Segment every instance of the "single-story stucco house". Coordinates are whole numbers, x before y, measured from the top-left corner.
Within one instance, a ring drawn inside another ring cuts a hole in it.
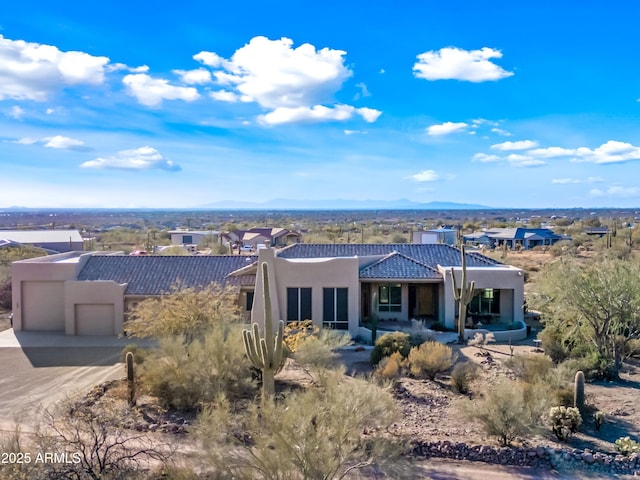
[[[457,310],[452,288],[452,271],[459,283],[461,272],[461,255],[457,248],[443,244],[294,244],[281,249],[267,248],[258,250],[257,255],[191,256],[130,256],[100,252],[74,252],[14,262],[12,268],[14,330],[58,330],[70,335],[112,335],[126,331],[126,312],[133,303],[169,292],[177,282],[187,286],[203,286],[213,282],[239,287],[239,304],[254,321],[264,322],[262,297],[253,293],[261,290],[261,278],[257,273],[259,264],[267,263],[271,285],[273,318],[289,322],[310,319],[315,325],[348,331],[354,337],[359,334],[361,325],[370,318],[372,308],[377,308],[380,320],[430,319],[454,327]],[[523,321],[524,277],[522,270],[502,264],[478,253],[466,253],[468,278],[474,280],[477,293],[469,308],[476,313],[508,323]]]
[[[493,228],[466,234],[463,237],[465,242],[480,245],[484,245],[491,248],[497,248],[506,244],[509,248],[514,249],[518,247],[529,249],[536,247],[546,246],[550,246],[561,240],[566,240],[571,238],[554,233],[551,229],[545,228],[529,228],[518,227],[514,228]]]

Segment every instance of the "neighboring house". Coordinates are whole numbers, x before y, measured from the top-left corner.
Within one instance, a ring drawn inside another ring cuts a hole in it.
[[[84,242],[78,230],[53,230],[0,230],[0,240],[6,240],[15,244],[27,245],[42,248],[46,250],[60,253],[72,251],[84,251]]]
[[[222,235],[223,241],[234,244],[240,244],[241,247],[249,247],[255,250],[260,245],[275,247],[280,247],[296,243],[300,243],[302,235],[298,232],[282,228],[259,227],[255,227],[248,230],[235,230]]]
[[[570,239],[567,237],[555,234],[552,230],[545,228],[528,228],[518,227],[516,228],[493,228],[467,234],[463,236],[465,242],[480,245],[484,245],[490,248],[497,248],[505,244],[512,249],[519,247],[526,249],[530,249],[539,246],[550,246],[561,240]]]
[[[198,245],[207,241],[211,244],[218,241],[220,233],[219,231],[209,230],[179,230],[169,231],[172,245]]]
[[[602,237],[608,234],[610,229],[606,226],[603,227],[590,227],[584,228],[583,233],[590,236],[597,236]]]
[[[447,228],[439,228],[430,230],[420,231],[413,232],[412,239],[412,244],[441,244],[456,245],[458,230]]]
[[[361,323],[371,318],[372,309],[377,308],[381,320],[407,320],[415,318],[436,320],[450,327],[454,327],[457,310],[452,288],[451,268],[459,281],[461,273],[461,258],[459,249],[443,244],[327,244],[295,244],[279,250],[270,248],[260,249],[257,256],[128,256],[78,252],[13,262],[13,296],[14,330],[64,330],[68,335],[122,334],[127,308],[145,298],[169,292],[178,281],[185,286],[205,285],[211,282],[240,287],[239,303],[258,322],[264,322],[263,299],[253,291],[261,291],[261,280],[257,273],[259,264],[268,263],[271,282],[273,318],[289,322],[310,319],[316,325],[349,331],[354,338],[359,334]],[[472,304],[472,311],[507,323],[523,321],[524,277],[522,270],[503,264],[477,253],[467,253],[468,278],[475,281],[477,294]]]

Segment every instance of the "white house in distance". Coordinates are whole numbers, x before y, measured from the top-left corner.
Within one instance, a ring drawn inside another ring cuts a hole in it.
[[[178,281],[187,286],[203,286],[212,282],[239,287],[239,305],[258,322],[264,322],[262,297],[253,293],[261,290],[258,264],[268,264],[271,283],[273,318],[288,322],[311,319],[317,326],[349,331],[354,337],[361,333],[361,325],[371,317],[372,308],[377,308],[379,319],[405,321],[415,318],[454,327],[457,310],[452,288],[451,272],[458,277],[461,270],[461,257],[458,248],[443,244],[294,244],[281,249],[266,248],[258,250],[258,255],[190,256],[128,256],[116,254],[74,252],[14,262],[12,266],[14,330],[58,330],[70,335],[111,335],[126,332],[126,313],[130,305],[145,298],[169,292]],[[476,282],[476,294],[469,311],[483,320],[510,324],[523,321],[524,277],[522,270],[503,264],[477,253],[466,253],[468,277]]]
[[[219,231],[209,230],[184,230],[180,229],[167,232],[171,235],[170,236],[172,245],[198,245],[208,240],[212,244],[218,241],[220,233]]]
[[[15,243],[42,248],[50,251],[59,252],[80,251],[84,250],[84,242],[82,237],[78,230],[61,230],[52,229],[48,230],[0,230],[0,240],[6,240]]]
[[[441,244],[456,245],[458,232],[457,230],[449,228],[439,228],[423,231],[414,231],[412,235],[412,243],[417,244]]]

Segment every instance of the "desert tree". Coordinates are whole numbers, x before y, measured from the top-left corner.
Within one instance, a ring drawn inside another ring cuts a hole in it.
[[[623,363],[627,342],[640,337],[640,264],[636,259],[624,260],[604,255],[586,262],[580,262],[575,259],[563,258],[550,265],[541,276],[535,288],[536,293],[531,297],[537,309],[542,311],[546,327],[558,332],[562,332],[564,345],[571,351],[571,345],[582,345],[586,342],[597,355],[600,363],[600,368],[610,370],[611,375],[616,376]]]
[[[172,291],[158,297],[146,299],[132,308],[129,318],[125,325],[125,329],[128,335],[135,337],[149,337],[158,338],[182,336],[188,344],[202,336],[212,325],[237,323],[241,322],[241,317],[238,302],[238,289],[233,287],[222,287],[215,283],[200,288],[192,287],[186,287],[179,283],[173,286]]]

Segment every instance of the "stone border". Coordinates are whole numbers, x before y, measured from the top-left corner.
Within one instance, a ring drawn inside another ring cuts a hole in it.
[[[462,442],[438,441],[436,442],[413,442],[410,455],[415,458],[447,458],[480,462],[492,464],[564,470],[577,469],[596,472],[640,475],[640,455],[634,454],[627,457],[622,455],[611,455],[584,449],[555,448],[542,446],[529,448],[511,447],[497,447],[478,445],[470,446]]]

